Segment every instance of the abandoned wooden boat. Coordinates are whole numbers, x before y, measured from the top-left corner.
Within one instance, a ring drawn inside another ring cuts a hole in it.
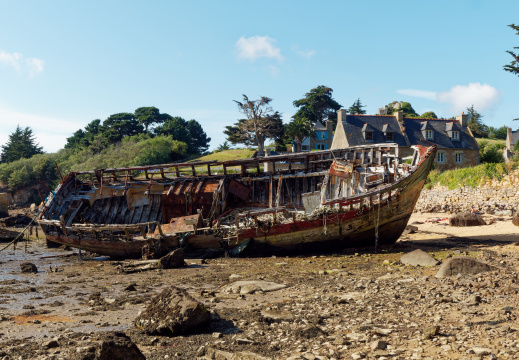
[[[39,222],[48,240],[107,256],[130,258],[159,255],[180,246],[186,249],[209,249],[219,252],[227,251],[233,254],[251,246],[272,253],[285,250],[324,249],[333,246],[346,247],[391,244],[397,240],[405,228],[433,163],[437,147],[414,146],[414,155],[401,160],[397,144],[374,145],[219,162],[196,162],[72,172],[66,175],[56,189],[48,197],[39,217]]]

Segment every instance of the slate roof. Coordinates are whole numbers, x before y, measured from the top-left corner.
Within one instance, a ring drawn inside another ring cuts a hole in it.
[[[404,136],[401,131],[398,123],[395,117],[391,116],[375,115],[346,115],[346,121],[343,121],[343,125],[349,146],[363,145],[377,143],[386,143],[386,137],[384,134],[384,126],[387,125],[393,130],[393,139],[390,143],[396,143],[400,146],[409,146],[406,141]],[[365,125],[366,125],[366,130],[373,131],[373,141],[366,142],[362,131]]]
[[[318,121],[317,121],[314,126],[314,130],[319,130],[317,131],[323,130],[327,130],[326,126],[325,126],[321,123]]]
[[[429,145],[433,143],[437,145],[439,149],[443,148],[448,149],[478,149],[477,144],[466,128],[459,127],[455,129],[456,126],[458,126],[457,121],[450,121],[442,119],[429,119],[425,120],[420,118],[404,118],[404,125],[409,141],[411,145]],[[453,142],[447,132],[449,126],[456,130],[460,131],[460,139]],[[430,141],[426,141],[422,133],[421,129],[429,129],[434,130],[434,140]]]
[[[511,149],[513,152],[515,144],[519,141],[519,131],[512,131],[511,135],[510,133],[510,137],[511,143],[510,141],[511,147]]]

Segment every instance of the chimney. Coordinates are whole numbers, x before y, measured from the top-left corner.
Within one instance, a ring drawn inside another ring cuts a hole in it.
[[[404,117],[403,110],[400,110],[394,113],[397,121],[402,125],[403,125],[403,121]]]
[[[331,135],[333,131],[333,121],[331,120],[327,120],[325,123],[326,129],[329,133],[330,139],[331,137]]]
[[[341,109],[337,111],[338,116],[337,117],[337,121],[340,122],[346,121],[346,111],[345,109]]]
[[[467,127],[468,125],[468,115],[463,113],[462,111],[461,115],[457,115],[456,118],[456,120],[460,123],[462,127]]]

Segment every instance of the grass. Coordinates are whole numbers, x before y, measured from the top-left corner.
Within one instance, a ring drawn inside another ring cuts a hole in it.
[[[230,150],[225,150],[217,152],[212,153],[193,160],[191,161],[215,161],[213,160],[220,161],[226,161],[250,158],[256,150],[254,149],[232,149]]]
[[[484,163],[473,167],[470,167],[448,170],[441,172],[437,170],[432,170],[429,175],[425,187],[427,189],[431,189],[434,185],[439,184],[446,187],[451,190],[459,187],[466,186],[474,188],[480,185],[485,181],[495,179],[500,180],[510,172],[518,167],[519,163],[511,163],[507,164],[503,163]]]
[[[476,138],[477,143],[481,146],[482,141],[483,143],[485,142],[490,145],[494,145],[494,144],[499,146],[499,148],[505,147],[506,145],[506,140],[499,139],[483,138]]]

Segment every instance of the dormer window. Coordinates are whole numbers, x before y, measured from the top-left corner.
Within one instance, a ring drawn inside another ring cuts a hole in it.
[[[365,123],[362,129],[362,133],[366,142],[374,142],[374,131],[375,129],[370,125],[366,123]]]
[[[459,141],[460,137],[459,131],[452,131],[452,133],[451,140],[455,141]]]
[[[422,136],[423,136],[425,140],[434,140],[434,129],[430,122],[428,121],[423,121],[422,124],[421,128]]]
[[[393,129],[389,124],[384,124],[382,128],[382,130],[384,133],[386,140],[386,142],[392,142],[394,138],[393,135],[394,130]]]
[[[433,140],[434,138],[434,134],[433,130],[425,130],[425,136],[426,140]]]

